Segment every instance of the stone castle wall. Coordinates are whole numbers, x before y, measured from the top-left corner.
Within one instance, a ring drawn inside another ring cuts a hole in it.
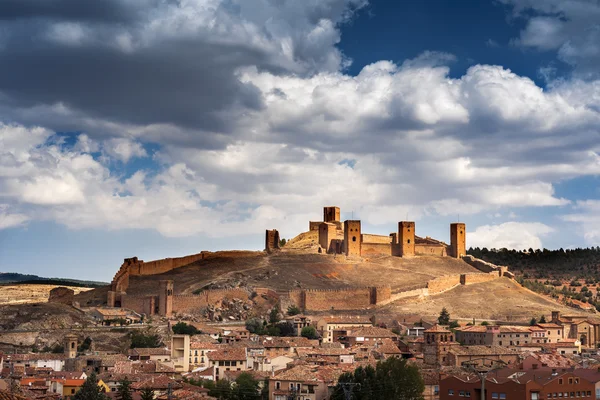
[[[426,244],[415,244],[415,255],[423,255],[442,256],[444,257],[448,255],[447,252],[447,248],[443,246],[430,245]]]
[[[292,303],[301,309],[308,311],[345,310],[363,309],[368,308],[388,300],[391,296],[391,287],[366,287],[364,288],[338,289],[325,290],[313,289],[299,289],[288,291],[287,296]]]
[[[493,271],[488,273],[473,273],[461,274],[461,284],[466,285],[471,285],[471,284],[487,282],[499,278],[500,276],[498,271]]]
[[[190,313],[204,308],[210,305],[215,305],[224,299],[230,299],[237,298],[246,301],[249,297],[249,293],[246,289],[240,288],[234,288],[230,289],[224,289],[206,290],[197,295],[173,295],[173,312],[178,313]]]
[[[431,295],[443,292],[461,284],[461,277],[460,273],[455,275],[451,275],[435,278],[427,283],[428,294]]]
[[[390,244],[392,240],[390,236],[379,235],[371,234],[361,234],[363,243],[367,242],[368,243],[375,243]]]
[[[361,255],[364,256],[383,255],[392,256],[392,247],[391,243],[367,243],[363,242],[361,248]]]

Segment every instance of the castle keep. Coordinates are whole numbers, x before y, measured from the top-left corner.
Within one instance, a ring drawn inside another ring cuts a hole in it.
[[[421,255],[445,256],[460,258],[466,255],[466,227],[464,223],[451,223],[450,228],[450,245],[428,237],[420,237],[415,234],[415,221],[399,221],[398,226],[398,231],[392,233],[388,236],[362,233],[360,220],[347,220],[342,223],[340,219],[340,211],[339,207],[324,207],[324,221],[309,221],[309,230],[318,232],[321,251],[332,254],[344,254],[348,256],[362,256],[383,255],[403,257],[409,257]],[[267,234],[267,242],[269,242],[269,234]]]

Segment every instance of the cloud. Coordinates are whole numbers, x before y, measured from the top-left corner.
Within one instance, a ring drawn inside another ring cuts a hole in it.
[[[132,158],[143,157],[147,157],[148,155],[141,143],[125,138],[115,138],[107,140],[103,144],[103,150],[110,156],[125,163],[127,163]]]
[[[556,0],[537,1],[533,0],[501,0],[502,2],[513,6],[513,16],[525,19],[526,25],[519,37],[512,40],[513,44],[542,51],[556,51],[559,59],[573,67],[575,76],[584,79],[595,79],[599,78],[597,65],[600,61],[600,26],[598,22],[600,18],[600,5],[597,1],[583,0],[574,0],[570,1]]]
[[[564,215],[563,218],[566,221],[576,223],[587,245],[596,246],[600,245],[600,200],[594,200],[585,200],[577,201],[574,213]]]
[[[477,227],[474,231],[467,234],[470,247],[504,248],[520,250],[532,248],[537,249],[543,247],[541,237],[554,232],[554,229],[542,223],[507,222],[499,225],[485,225]]]
[[[278,74],[295,74],[302,76],[320,71],[337,71],[350,62],[336,46],[340,39],[339,26],[366,4],[366,0],[328,0],[320,2],[297,2],[196,0],[181,2],[145,0],[132,4],[125,0],[109,0],[101,7],[82,8],[79,2],[70,0],[26,1],[8,1],[0,4],[0,18],[4,18],[0,62],[4,67],[0,79],[0,103],[7,118],[60,131],[70,124],[75,115],[87,123],[76,128],[93,136],[122,134],[116,124],[145,126],[156,125],[184,127],[196,134],[196,142],[208,147],[218,146],[215,137],[221,134],[233,134],[230,122],[248,110],[259,110],[264,106],[261,94],[252,83],[238,80],[237,69],[252,66]],[[27,120],[22,119],[24,110],[36,107],[53,107],[59,104],[69,113],[63,117],[49,119],[32,112]]]
[[[7,205],[0,204],[0,230],[5,229],[17,227],[24,225],[29,219],[29,217],[23,214],[15,213],[9,213],[9,206]]]

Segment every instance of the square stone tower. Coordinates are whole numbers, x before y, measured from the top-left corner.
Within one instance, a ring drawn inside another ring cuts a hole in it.
[[[452,223],[450,226],[450,242],[451,256],[455,258],[459,258],[466,255],[466,225],[463,223]]]
[[[160,280],[159,283],[159,315],[164,316],[170,317],[172,315],[173,307],[173,289],[174,285],[172,280]]]
[[[344,237],[345,251],[347,256],[352,255],[361,256],[361,220],[345,220],[344,223]]]
[[[71,334],[69,334],[64,337],[64,353],[66,358],[68,359],[72,359],[77,357],[77,345],[78,339],[77,335]]]
[[[340,208],[335,206],[331,206],[327,207],[324,207],[324,213],[323,222],[339,222],[340,220]]]
[[[270,253],[280,248],[279,241],[280,243],[280,238],[279,234],[277,230],[273,229],[274,230],[266,230],[265,241],[265,252]]]
[[[398,241],[399,255],[402,257],[408,256],[409,257],[415,255],[415,222],[411,221],[402,221],[398,223]]]

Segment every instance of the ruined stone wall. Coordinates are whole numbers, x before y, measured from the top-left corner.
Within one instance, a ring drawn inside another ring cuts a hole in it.
[[[209,305],[213,305],[217,304],[222,300],[226,298],[230,299],[237,298],[246,301],[249,297],[249,293],[246,289],[240,288],[235,288],[231,289],[226,289],[206,290],[197,295],[173,295],[173,312],[178,313],[188,313],[197,311]]]
[[[74,296],[74,290],[70,289],[66,287],[57,287],[50,290],[48,302],[53,303],[59,303],[68,305],[72,305]]]
[[[319,231],[319,225],[323,222],[321,221],[309,221],[309,231]]]
[[[500,277],[499,271],[493,271],[488,273],[473,273],[461,274],[461,284],[468,285],[477,283],[481,283],[489,281],[496,279]]]
[[[361,256],[380,255],[385,255],[392,256],[392,243],[367,243],[363,242],[361,246]]]
[[[274,230],[266,230],[265,241],[265,249],[269,254],[273,251],[278,250],[280,247],[279,243],[280,239],[279,233],[277,230],[273,229]]]
[[[430,295],[442,292],[451,288],[461,283],[461,277],[460,273],[455,275],[451,275],[439,277],[429,281],[427,284],[428,294]]]
[[[424,255],[443,256],[447,256],[447,248],[444,246],[440,246],[424,244],[415,244],[415,255]]]
[[[156,296],[141,296],[129,295],[125,294],[121,296],[121,307],[131,310],[141,314],[151,315],[155,314]]]

